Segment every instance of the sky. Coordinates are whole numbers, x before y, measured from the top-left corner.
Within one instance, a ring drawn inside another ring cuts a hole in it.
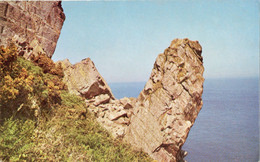
[[[107,82],[111,83],[116,82],[144,82],[148,80],[155,61],[158,54],[162,53],[170,44],[173,39],[178,38],[188,38],[191,40],[198,40],[202,47],[202,53],[205,69],[204,76],[206,79],[211,78],[230,78],[259,77],[259,4],[258,0],[213,0],[209,1],[205,0],[175,0],[171,1],[79,1],[75,2],[67,1],[63,1],[62,4],[66,17],[56,49],[52,59],[56,61],[68,58],[72,64],[79,62],[83,59],[89,57],[94,63],[99,72]]]

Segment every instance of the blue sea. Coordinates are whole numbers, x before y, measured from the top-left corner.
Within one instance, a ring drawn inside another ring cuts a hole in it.
[[[184,158],[189,162],[257,162],[259,159],[259,82],[258,78],[248,78],[246,79],[206,79],[204,83],[203,102],[203,106],[190,132],[186,142],[183,147],[184,150],[188,151],[188,155]],[[139,83],[111,83],[109,84],[116,98],[131,97],[137,97],[145,85],[144,81]]]

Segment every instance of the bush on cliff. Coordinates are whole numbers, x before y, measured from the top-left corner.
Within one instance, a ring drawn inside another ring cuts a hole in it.
[[[124,144],[118,139],[113,139],[108,132],[101,127],[95,120],[92,114],[89,113],[82,98],[68,93],[65,84],[61,81],[63,72],[59,71],[52,71],[46,67],[53,66],[52,61],[41,57],[37,61],[33,63],[17,55],[16,47],[12,45],[6,48],[0,46],[0,113],[1,117],[0,128],[0,161],[20,161],[24,160],[29,161],[149,161],[150,159],[147,154],[140,152],[133,151],[130,146]],[[52,62],[48,64],[47,60]]]
[[[56,75],[60,78],[62,78],[64,75],[61,65],[62,64],[57,64],[57,65],[48,57],[44,54],[40,53],[37,56],[33,55],[30,57],[31,61],[35,63],[37,65],[42,68],[44,73],[48,73],[51,74]]]
[[[61,100],[60,91],[66,89],[66,87],[62,80],[63,73],[59,67],[55,68],[51,72],[55,73],[55,75],[51,75],[49,72],[44,73],[44,68],[50,64],[53,65],[53,61],[49,60],[52,63],[45,63],[44,61],[40,61],[41,63],[41,67],[35,65],[29,61],[24,59],[23,57],[19,57],[17,53],[16,48],[12,43],[8,48],[0,47],[0,108],[0,119],[7,118],[17,113],[31,118],[38,116],[34,113],[43,113],[47,112],[51,110],[55,104],[60,104]],[[48,60],[43,57],[42,55],[40,59]]]

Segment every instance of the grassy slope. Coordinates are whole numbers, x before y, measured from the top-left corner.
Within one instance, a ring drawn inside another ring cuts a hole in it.
[[[62,99],[61,104],[56,104],[48,114],[43,118],[39,118],[36,120],[25,118],[18,118],[14,115],[10,118],[6,119],[4,123],[0,127],[0,160],[9,161],[31,160],[64,161],[151,161],[151,160],[146,153],[134,151],[129,145],[124,144],[118,139],[113,139],[109,133],[98,124],[92,114],[88,112],[83,99],[77,96],[69,94],[65,89],[61,94]],[[43,77],[51,77],[50,74],[43,74],[41,69],[30,62],[19,57],[19,63],[31,73]]]

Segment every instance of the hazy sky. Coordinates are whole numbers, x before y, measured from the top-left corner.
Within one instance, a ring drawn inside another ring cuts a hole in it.
[[[259,13],[258,9],[259,5],[257,0],[218,0],[214,1],[200,0],[177,0],[173,1],[136,1],[132,2],[128,1],[123,2],[113,1],[88,2],[84,1],[74,2],[63,1],[62,4],[66,17],[53,59],[55,61],[67,58],[73,63],[78,62],[85,58],[90,57],[94,62],[98,70],[107,82],[120,82],[147,81],[150,75],[155,60],[158,54],[163,52],[170,44],[173,39],[178,38],[188,38],[192,40],[198,40],[202,46],[203,50],[202,54],[204,58],[205,73],[204,74],[205,78],[255,77],[259,77]]]

